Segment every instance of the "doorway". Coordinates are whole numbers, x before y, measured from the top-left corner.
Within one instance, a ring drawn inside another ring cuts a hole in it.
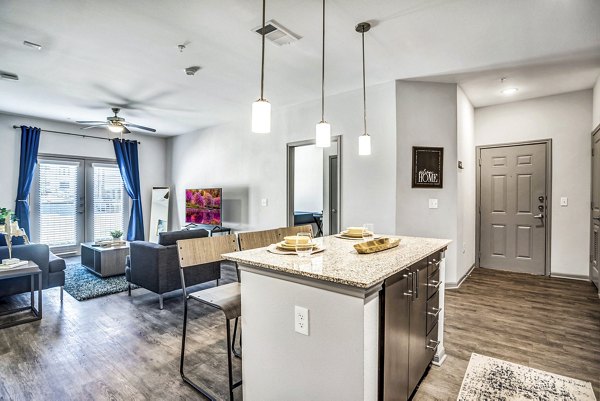
[[[600,295],[600,269],[599,264],[600,240],[599,236],[600,228],[600,125],[592,133],[592,167],[591,178],[591,224],[590,253],[590,279],[598,289]]]
[[[128,208],[129,199],[125,191],[116,161],[58,157],[40,155],[30,195],[31,233],[32,241],[47,244],[54,253],[62,255],[79,254],[81,242],[92,242],[111,239],[111,231],[117,230],[125,233],[129,216]]]
[[[477,228],[478,266],[487,268],[541,275],[549,274],[550,252],[551,184],[551,139],[533,142],[493,145],[477,147]]]
[[[312,224],[315,236],[329,235],[337,232],[340,225],[341,207],[340,195],[341,191],[341,136],[336,136],[332,138],[330,148],[316,148],[314,140],[310,140],[290,143],[287,146],[287,226],[294,226]]]

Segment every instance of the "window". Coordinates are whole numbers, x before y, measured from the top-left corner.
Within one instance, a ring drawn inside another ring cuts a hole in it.
[[[39,165],[39,179],[38,196],[39,202],[37,206],[39,218],[37,226],[39,237],[39,241],[52,247],[65,246],[73,246],[77,244],[78,195],[80,190],[79,185],[79,174],[80,162],[56,161],[42,160]]]
[[[124,199],[125,193],[119,169],[116,165],[92,163],[93,173],[93,241],[111,239],[110,232],[116,230],[124,232],[124,215]]]
[[[40,156],[31,192],[30,206],[31,216],[31,235],[32,241],[49,245],[54,253],[62,254],[79,252],[81,242],[93,242],[110,239],[110,232],[116,230],[122,231],[125,235],[129,213],[129,198],[124,188],[120,172],[116,163],[93,160]]]

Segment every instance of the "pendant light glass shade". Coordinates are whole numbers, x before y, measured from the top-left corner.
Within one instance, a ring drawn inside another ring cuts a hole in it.
[[[271,129],[271,105],[266,99],[260,99],[252,103],[252,133],[270,133]]]
[[[330,124],[324,121],[319,122],[321,123],[316,124],[316,146],[321,148],[330,147],[331,143],[331,128]]]
[[[359,155],[363,156],[364,155],[371,155],[371,139],[370,135],[366,134],[362,134],[364,135],[359,136]]]
[[[271,129],[271,105],[264,97],[264,75],[265,53],[265,24],[266,4],[266,0],[263,0],[262,9],[262,28],[261,33],[262,39],[261,64],[260,98],[252,104],[252,133],[270,133]]]

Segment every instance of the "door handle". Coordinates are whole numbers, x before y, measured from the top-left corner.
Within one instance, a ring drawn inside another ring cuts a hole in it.
[[[441,284],[441,281],[431,280],[431,283],[428,283],[428,286],[433,287],[436,289],[438,289]]]
[[[431,315],[435,317],[438,317],[443,308],[438,308],[432,307],[432,310],[436,311],[434,312],[427,312],[428,315]]]
[[[440,341],[436,341],[431,339],[430,338],[429,343],[435,344],[434,346],[428,345],[426,345],[426,348],[429,349],[433,350],[435,352],[437,349],[440,343]]]
[[[539,213],[539,214],[532,216],[535,218],[543,219],[544,217],[542,213]]]
[[[336,213],[336,209],[331,209],[332,214],[333,213]]]

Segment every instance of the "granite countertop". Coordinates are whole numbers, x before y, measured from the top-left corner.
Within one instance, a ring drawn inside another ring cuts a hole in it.
[[[364,289],[370,288],[380,283],[387,278],[437,251],[444,249],[450,244],[451,240],[400,236],[387,236],[401,239],[399,246],[389,250],[372,254],[358,254],[353,246],[357,241],[329,236],[315,239],[318,243],[325,247],[325,251],[313,255],[309,258],[301,258],[296,255],[279,255],[268,252],[267,248],[261,248],[238,252],[223,254],[225,259],[258,268],[276,272],[280,272]]]

